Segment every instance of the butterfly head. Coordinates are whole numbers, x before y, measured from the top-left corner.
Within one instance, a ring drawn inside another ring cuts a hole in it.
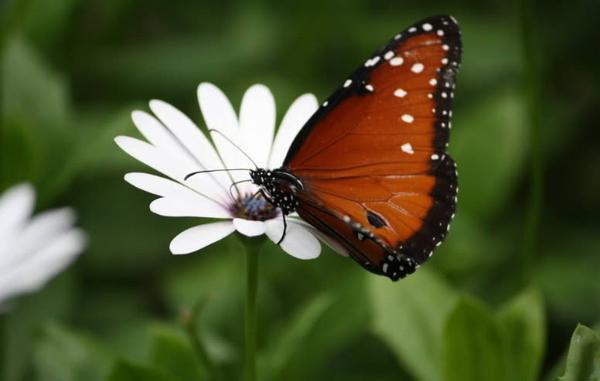
[[[253,183],[261,187],[266,197],[274,206],[278,208],[286,215],[294,212],[299,202],[297,199],[296,194],[298,191],[303,189],[303,184],[298,178],[283,168],[273,170],[259,169],[249,171]]]

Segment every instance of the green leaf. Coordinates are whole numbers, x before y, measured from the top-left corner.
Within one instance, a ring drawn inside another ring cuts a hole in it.
[[[441,369],[444,381],[498,381],[515,380],[512,374],[507,340],[501,325],[497,322],[492,313],[487,307],[475,300],[467,298],[461,298],[446,322],[443,336],[442,355],[442,364]]]
[[[561,381],[596,381],[600,380],[600,338],[598,334],[589,328],[579,324],[572,336],[567,359],[565,372],[563,376],[558,379]]]
[[[461,212],[465,211],[476,217],[488,217],[500,211],[510,196],[511,189],[515,185],[523,166],[527,145],[524,117],[523,102],[513,91],[506,90],[480,102],[472,107],[470,113],[457,115],[450,151],[459,165],[461,195],[460,193]]]
[[[441,338],[445,321],[455,303],[457,296],[443,280],[427,269],[421,269],[416,273],[398,283],[378,277],[370,277],[369,282],[373,314],[372,328],[379,337],[390,346],[401,363],[417,378],[424,381],[432,381],[441,380],[439,371]]]
[[[151,353],[151,363],[159,369],[169,374],[174,378],[181,381],[198,380],[203,379],[202,375],[205,373],[202,368],[194,351],[188,340],[179,332],[171,328],[163,327],[155,329]]]
[[[325,285],[327,285],[327,295],[319,297],[316,302],[306,304],[306,308],[294,319],[300,326],[307,324],[300,321],[302,315],[310,320],[305,328],[294,328],[300,331],[306,329],[306,333],[300,343],[287,339],[281,345],[298,345],[300,350],[293,350],[292,361],[285,361],[285,365],[279,379],[284,378],[289,381],[303,381],[309,379],[317,379],[323,375],[324,369],[331,369],[332,362],[342,352],[350,348],[357,339],[363,336],[368,328],[368,298],[366,284],[367,274],[359,268],[354,268],[350,271],[339,273],[334,284],[327,279]],[[291,326],[283,324],[273,333],[274,337],[278,335],[286,336],[285,330]],[[342,259],[331,256],[334,262]],[[298,336],[298,332],[290,336]],[[277,338],[270,341],[277,342]]]
[[[39,174],[41,164],[40,147],[35,137],[27,126],[22,120],[17,118],[9,119],[5,118],[2,122],[2,127],[0,131],[0,191],[1,191],[17,183],[34,178]]]
[[[65,82],[45,65],[42,58],[23,40],[17,37],[8,41],[3,55],[1,72],[3,80],[1,84],[2,113],[4,117],[20,116],[40,132],[45,132],[44,137],[54,139],[59,137],[53,135],[67,130],[70,110]]]
[[[311,300],[306,306],[302,307],[295,317],[285,326],[280,335],[276,335],[277,339],[270,346],[261,357],[260,365],[263,365],[260,373],[262,379],[269,380],[279,380],[283,378],[283,371],[288,363],[294,360],[295,356],[298,352],[306,350],[305,342],[309,334],[314,328],[318,320],[323,317],[324,312],[332,305],[332,298],[328,295],[322,295]]]
[[[538,379],[540,369],[545,351],[545,319],[543,302],[541,293],[536,290],[530,289],[517,296],[507,305],[500,311],[499,316],[500,321],[504,326],[508,337],[511,360],[510,361],[513,366],[515,379],[525,381],[533,381]]]
[[[49,69],[43,60],[31,46],[22,39],[15,37],[8,41],[2,57],[0,72],[3,79],[0,83],[2,138],[6,136],[13,140],[18,137],[17,144],[27,143],[27,149],[22,151],[10,150],[1,154],[0,160],[17,168],[11,168],[12,172],[20,173],[19,168],[26,175],[28,180],[35,182],[39,191],[38,198],[42,204],[58,193],[63,169],[74,148],[70,119],[70,108],[67,89],[63,80]],[[12,180],[26,180],[7,174],[2,181],[6,183]],[[29,157],[30,152],[35,152],[37,156]],[[26,142],[21,138],[27,136]],[[6,144],[13,144],[9,140]]]
[[[21,381],[31,370],[36,341],[35,332],[46,322],[50,320],[63,320],[68,316],[73,302],[73,286],[70,272],[66,272],[49,282],[44,288],[36,293],[22,296],[14,300],[7,313],[1,314],[0,325],[0,350],[0,380],[7,381]]]
[[[81,380],[94,381],[104,380],[109,371],[112,359],[107,352],[89,339],[57,325],[46,325],[34,351],[34,370],[38,381],[77,381]]]
[[[119,360],[112,369],[110,374],[106,380],[109,381],[174,381],[178,380],[160,370],[154,367],[133,363],[126,360]]]

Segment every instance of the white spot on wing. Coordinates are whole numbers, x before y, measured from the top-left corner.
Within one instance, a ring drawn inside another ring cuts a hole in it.
[[[414,154],[414,151],[412,145],[410,143],[406,143],[402,145],[401,148],[402,151],[408,154]]]
[[[403,114],[401,117],[402,121],[404,121],[406,123],[412,123],[414,121],[414,117],[412,115],[408,114]]]
[[[421,63],[416,63],[412,65],[411,70],[412,72],[417,73],[421,73],[424,69],[424,65]]]
[[[429,83],[431,86],[435,86],[437,84],[437,80],[434,78],[432,78],[429,82]]]
[[[399,88],[394,91],[394,95],[397,97],[402,98],[406,96],[407,92],[401,88]]]
[[[384,58],[387,60],[389,60],[394,56],[394,52],[393,51],[389,51],[384,54]]]
[[[402,65],[404,61],[402,57],[395,57],[389,61],[391,66],[398,66]]]
[[[351,79],[348,79],[344,82],[343,87],[345,88],[349,87],[351,85],[352,81]]]
[[[428,23],[424,23],[422,26],[423,30],[426,31],[431,31],[433,29],[432,25]]]

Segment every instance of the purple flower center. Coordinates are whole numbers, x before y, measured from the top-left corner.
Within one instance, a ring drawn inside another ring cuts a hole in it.
[[[256,220],[263,221],[275,218],[278,214],[278,210],[260,193],[250,193],[241,195],[230,207],[231,214],[235,217],[250,220]]]

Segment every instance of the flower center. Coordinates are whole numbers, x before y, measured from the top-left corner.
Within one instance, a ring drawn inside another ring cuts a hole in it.
[[[230,207],[231,212],[234,217],[252,220],[258,220],[262,221],[274,218],[278,215],[278,210],[260,193],[256,194],[245,194],[240,196]]]

